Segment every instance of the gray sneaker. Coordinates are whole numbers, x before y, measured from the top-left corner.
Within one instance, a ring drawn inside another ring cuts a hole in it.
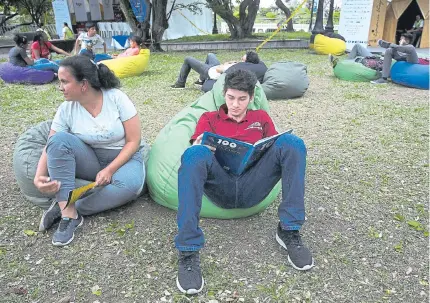
[[[178,289],[183,293],[188,294],[197,294],[203,289],[204,285],[204,280],[201,273],[199,253],[198,251],[180,251],[178,258],[178,275],[176,281]]]
[[[55,199],[47,210],[43,212],[41,220],[39,226],[39,231],[42,232],[47,230],[56,222],[61,218],[61,211],[59,206],[56,200]]]
[[[74,238],[74,234],[75,230],[83,224],[83,218],[79,213],[77,219],[67,218],[68,217],[61,218],[58,228],[55,232],[53,236],[52,243],[55,246],[64,246],[70,243]]]
[[[371,81],[372,84],[386,84],[389,82],[385,79],[383,79],[382,77],[376,80]]]
[[[302,242],[300,234],[298,230],[282,230],[280,223],[279,223],[277,228],[276,237],[277,242],[284,248],[288,251],[288,261],[295,269],[303,271],[311,269],[314,265],[314,260],[309,250]]]

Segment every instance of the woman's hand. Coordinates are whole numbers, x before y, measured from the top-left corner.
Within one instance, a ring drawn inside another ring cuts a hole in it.
[[[101,186],[105,185],[110,184],[111,180],[113,174],[108,167],[106,167],[97,174],[95,182],[96,182],[97,186]]]
[[[60,188],[61,184],[62,183],[55,180],[51,181],[50,177],[44,176],[36,176],[34,180],[34,184],[38,190],[42,193],[47,194],[54,194],[58,192]]]

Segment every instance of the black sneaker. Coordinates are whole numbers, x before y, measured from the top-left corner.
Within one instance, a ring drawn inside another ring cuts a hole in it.
[[[178,257],[178,274],[176,282],[178,288],[182,293],[189,294],[197,294],[203,289],[204,285],[204,280],[201,273],[199,253],[198,251],[180,251]]]
[[[291,265],[296,269],[302,271],[311,269],[314,265],[314,261],[312,256],[309,250],[302,242],[300,234],[298,230],[282,230],[280,223],[278,225],[276,236],[276,240],[281,246],[287,250],[288,254],[288,260]]]
[[[202,86],[204,83],[205,82],[199,79],[195,82],[193,83],[198,86]]]
[[[170,87],[173,89],[183,89],[185,88],[185,84],[180,84],[176,83]]]
[[[389,48],[391,44],[390,42],[383,40],[379,39],[377,42],[380,47],[385,48]]]
[[[56,200],[54,200],[51,205],[47,210],[43,212],[41,220],[39,226],[39,231],[41,232],[45,231],[50,228],[53,224],[60,220],[61,216],[61,211],[59,206]]]
[[[62,218],[59,224],[58,228],[55,232],[53,236],[52,243],[55,246],[64,246],[69,244],[74,238],[74,234],[75,230],[83,224],[83,218],[79,213],[77,219],[69,218],[66,217]]]

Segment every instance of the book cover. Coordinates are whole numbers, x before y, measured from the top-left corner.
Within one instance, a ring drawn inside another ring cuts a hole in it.
[[[258,141],[253,145],[249,143],[229,138],[209,132],[205,132],[202,139],[202,144],[211,146],[216,148],[215,157],[221,166],[230,173],[237,175],[241,175],[244,171],[260,159],[263,155],[273,144],[280,135],[287,133],[291,133],[292,129],[289,130],[270,137],[264,138]]]
[[[74,203],[86,193],[96,187],[96,182],[92,182],[92,183],[79,187],[71,191],[69,191],[67,203],[64,209],[68,207],[70,205]]]

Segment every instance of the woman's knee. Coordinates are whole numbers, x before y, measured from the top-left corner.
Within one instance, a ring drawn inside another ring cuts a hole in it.
[[[47,152],[49,152],[54,146],[54,149],[59,149],[59,148],[64,146],[65,147],[69,146],[72,141],[76,139],[77,138],[73,135],[69,133],[65,132],[58,132],[48,138],[47,145]]]

